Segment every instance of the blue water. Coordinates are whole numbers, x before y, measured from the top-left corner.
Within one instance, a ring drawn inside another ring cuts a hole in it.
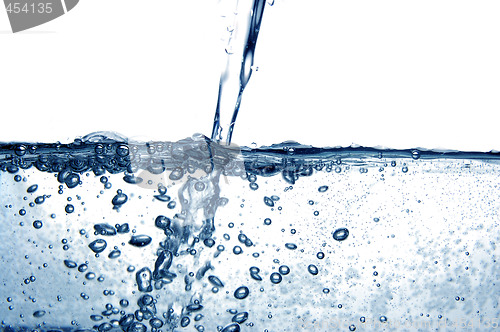
[[[500,209],[499,154],[444,151],[388,150],[359,147],[337,148],[316,148],[288,142],[258,149],[221,145],[199,134],[178,142],[132,142],[111,133],[95,133],[69,144],[11,143],[0,145],[1,266],[0,309],[2,330],[79,330],[84,329],[138,331],[333,331],[424,331],[493,330],[499,313],[498,256]]]

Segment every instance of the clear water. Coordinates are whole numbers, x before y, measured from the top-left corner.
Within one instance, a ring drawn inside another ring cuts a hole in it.
[[[244,91],[252,73],[255,50],[265,5],[263,0],[229,1],[227,62],[221,76],[211,139],[200,134],[178,142],[134,142],[109,132],[91,134],[70,144],[0,143],[0,263],[0,330],[5,331],[97,330],[102,331],[223,331],[490,331],[498,329],[500,293],[498,255],[500,208],[500,153],[376,149],[360,147],[316,148],[291,142],[258,148],[238,147],[230,142]]]
[[[497,303],[500,296],[498,254],[500,207],[499,153],[471,153],[404,150],[380,150],[360,147],[321,149],[289,143],[255,149],[220,145],[199,134],[179,142],[130,142],[109,133],[96,133],[70,144],[0,144],[1,267],[0,308],[2,330],[78,330],[85,329],[137,331],[335,331],[418,331],[493,330],[500,311]]]

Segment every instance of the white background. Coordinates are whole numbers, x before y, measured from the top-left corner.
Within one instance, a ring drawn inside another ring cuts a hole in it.
[[[260,145],[292,140],[319,146],[349,145],[353,143],[368,146],[444,148],[468,150],[500,150],[498,123],[500,106],[500,1],[424,0],[416,1],[362,0],[276,0],[274,6],[266,8],[256,51],[255,65],[259,67],[247,87],[233,137],[234,144],[246,145],[255,142]],[[0,10],[0,110],[2,117],[0,141],[69,141],[94,131],[112,131],[137,139],[177,140],[198,132],[210,136],[224,51],[220,13],[216,0],[135,0],[82,0],[73,10],[56,20],[24,32],[12,34],[5,9]]]

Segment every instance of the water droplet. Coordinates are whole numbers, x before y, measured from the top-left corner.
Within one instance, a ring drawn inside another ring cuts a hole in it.
[[[310,274],[311,273],[313,275],[317,275],[319,273],[318,268],[314,265],[312,264],[308,266],[308,270]]]
[[[413,150],[412,153],[412,157],[415,161],[416,160],[420,158],[420,152],[417,150]]]
[[[270,225],[272,222],[273,221],[269,218],[267,218],[264,220],[264,224],[266,225]]]
[[[270,279],[273,284],[278,284],[282,281],[282,277],[280,273],[276,272],[274,272],[270,275]]]
[[[402,168],[402,172],[405,173],[409,172],[408,171],[408,167],[407,166],[403,166]]]
[[[356,330],[356,326],[353,324],[349,326],[349,330],[351,331],[355,331]]]
[[[43,224],[42,221],[38,220],[36,220],[33,222],[33,226],[35,229],[39,229],[42,228]]]
[[[318,252],[316,256],[317,256],[318,259],[323,259],[325,256],[326,255],[322,252]]]
[[[240,286],[242,287],[237,288],[234,293],[234,297],[237,299],[244,299],[249,295],[249,291],[248,287],[244,286]]]
[[[380,316],[379,320],[381,320],[379,321],[383,323],[387,322],[387,317],[385,316]]]
[[[348,229],[346,228],[340,228],[336,230],[335,230],[333,234],[333,238],[338,241],[342,241],[346,239],[348,237],[349,233]]]
[[[293,250],[297,249],[297,245],[293,243],[286,243],[285,246],[287,249]]]
[[[235,246],[234,245],[233,252],[235,255],[239,255],[239,254],[243,253],[243,251],[241,247],[239,246]]]
[[[324,186],[320,186],[318,189],[318,191],[322,193],[327,191],[329,187],[325,185]]]

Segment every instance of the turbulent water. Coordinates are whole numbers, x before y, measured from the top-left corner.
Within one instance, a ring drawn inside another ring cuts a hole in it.
[[[1,261],[0,311],[2,331],[36,330],[211,331],[417,331],[494,330],[498,327],[500,289],[498,255],[500,208],[500,154],[378,149],[358,147],[321,149],[290,142],[257,149],[220,145],[199,134],[178,142],[132,142],[111,133],[95,133],[69,144],[0,143]]]

